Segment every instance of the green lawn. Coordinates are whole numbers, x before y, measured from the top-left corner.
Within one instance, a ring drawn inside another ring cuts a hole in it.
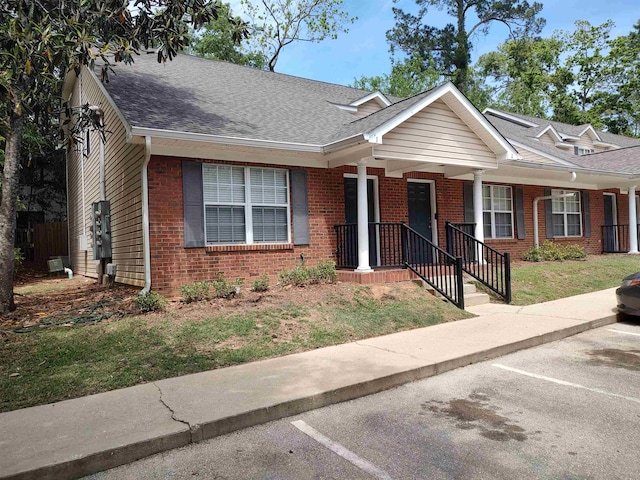
[[[237,312],[225,307],[226,315],[217,314],[220,307],[205,304],[186,307],[174,307],[166,313],[131,317],[84,327],[57,327],[32,333],[11,334],[0,350],[0,412],[129,386],[141,383],[355,340],[368,337],[470,317],[471,315],[429,295],[413,284],[387,286],[384,295],[377,294],[367,287],[340,284],[333,286],[323,286],[325,294],[312,300],[304,296],[313,293],[312,288],[284,292],[277,305],[268,305],[269,300],[260,300],[250,306],[241,302]]]
[[[619,286],[623,277],[640,270],[640,257],[627,255],[607,255],[603,256],[591,256],[583,261],[574,261],[531,263],[518,263],[512,267],[512,304],[517,305],[528,305],[609,288]]]

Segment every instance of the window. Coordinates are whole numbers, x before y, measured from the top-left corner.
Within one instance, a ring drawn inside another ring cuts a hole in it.
[[[593,149],[586,148],[575,146],[574,147],[574,151],[575,155],[579,155],[578,156],[590,154],[595,152],[595,150]]]
[[[488,185],[483,185],[483,212],[484,234],[485,238],[490,238],[494,239],[501,238],[513,238],[512,190],[510,186]]]
[[[570,197],[552,199],[552,215],[553,237],[578,237],[582,236],[582,225],[580,195],[578,191],[560,190],[553,189],[551,195],[560,195],[573,193],[574,195]]]
[[[240,244],[289,242],[289,200],[288,171],[279,169],[244,167],[208,164],[203,166],[203,190],[205,209],[205,244]]]

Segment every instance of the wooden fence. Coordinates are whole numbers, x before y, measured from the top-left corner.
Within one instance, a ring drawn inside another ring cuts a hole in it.
[[[58,223],[35,224],[33,234],[34,262],[40,265],[46,265],[46,261],[51,257],[64,256],[69,256],[68,247],[68,231],[67,222],[60,222]]]

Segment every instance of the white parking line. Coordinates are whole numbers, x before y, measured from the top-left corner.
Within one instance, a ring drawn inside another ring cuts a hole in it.
[[[562,385],[585,390],[592,392],[622,399],[640,404],[640,399],[632,397],[616,394],[602,389],[589,387],[569,382],[562,380],[544,376],[525,371],[499,364],[492,364],[492,366],[515,373],[542,380]]]
[[[612,329],[608,329],[608,331],[613,332],[629,335],[636,336],[640,336],[640,333],[636,333],[628,332],[620,330]]]
[[[348,461],[357,467],[374,477],[380,480],[391,480],[391,478],[386,472],[337,443],[322,434],[301,420],[291,422],[291,424],[307,435],[315,440],[322,445]]]

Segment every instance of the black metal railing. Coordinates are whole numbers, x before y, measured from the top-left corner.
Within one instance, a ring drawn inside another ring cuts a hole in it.
[[[368,223],[370,256],[370,266],[378,268],[403,268],[401,233],[402,223],[372,223]],[[358,264],[358,239],[357,224],[334,225],[337,237],[337,268],[356,268]]]
[[[462,261],[460,257],[456,258],[434,244],[419,233],[404,224],[402,226],[403,239],[404,265],[411,270],[448,300],[460,308],[464,310],[464,298],[462,268]]]
[[[630,244],[629,225],[618,224],[614,225],[602,225],[602,253],[627,253],[630,249]],[[637,235],[640,244],[640,224],[637,227]]]
[[[460,308],[464,308],[462,268],[462,259],[456,259],[414,230],[402,223],[369,223],[370,266],[376,268],[407,268],[411,270],[443,296]],[[356,268],[358,264],[358,237],[357,224],[335,225],[337,240],[337,268]]]
[[[446,221],[447,250],[450,255],[462,258],[462,270],[467,273],[504,299],[509,304],[512,298],[511,288],[510,253],[502,253],[477,240],[472,234],[466,232],[455,224]]]

